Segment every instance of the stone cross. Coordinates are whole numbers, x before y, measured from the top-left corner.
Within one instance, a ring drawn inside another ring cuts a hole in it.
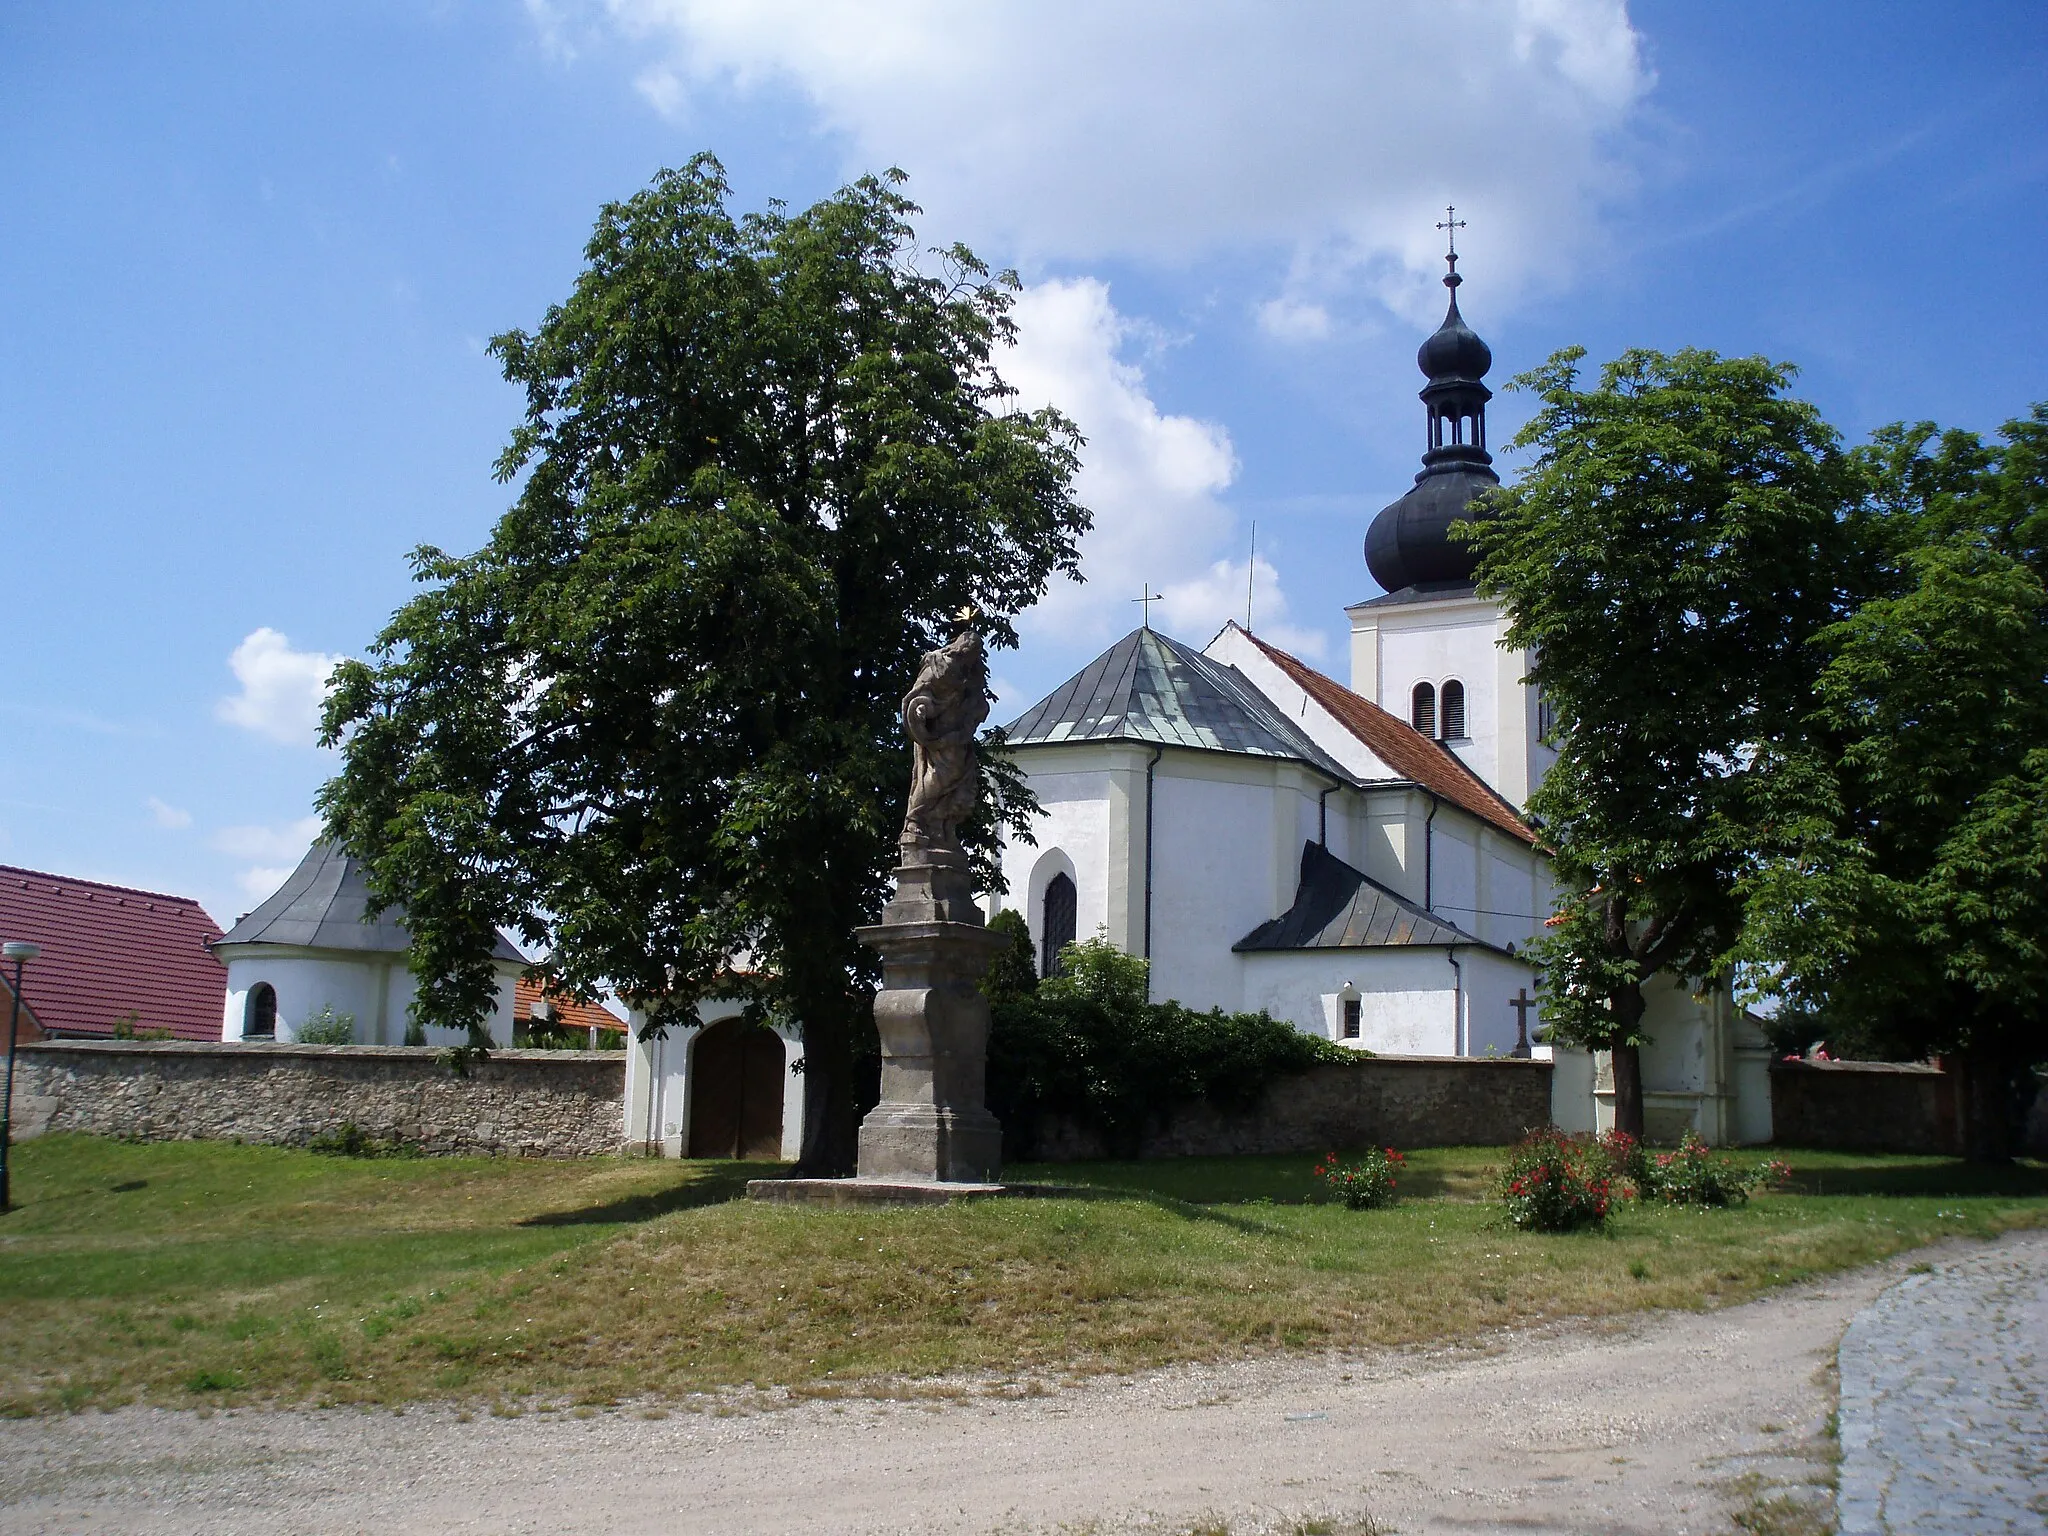
[[[1518,1018],[1518,1039],[1513,1051],[1513,1056],[1526,1059],[1532,1055],[1528,1031],[1528,1011],[1539,1004],[1529,997],[1525,986],[1519,988],[1517,996],[1509,1000],[1509,1006],[1516,1011]]]

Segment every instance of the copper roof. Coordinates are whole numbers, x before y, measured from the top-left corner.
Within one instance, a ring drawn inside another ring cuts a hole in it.
[[[24,968],[22,999],[50,1035],[111,1037],[124,1019],[138,1032],[166,1030],[179,1039],[220,1040],[225,1000],[225,970],[207,948],[221,932],[196,901],[188,898],[0,865],[0,939],[40,944],[42,955]]]
[[[1347,783],[1351,776],[1276,708],[1241,672],[1149,628],[1138,629],[1122,639],[1006,728],[1008,745],[1120,739],[1192,749],[1300,761]]]
[[[1537,840],[1534,832],[1513,808],[1449,750],[1394,715],[1290,655],[1248,633],[1246,637],[1337,720],[1395,772],[1511,836],[1533,845]]]

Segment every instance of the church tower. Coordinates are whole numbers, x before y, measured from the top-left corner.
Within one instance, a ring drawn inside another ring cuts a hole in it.
[[[1535,691],[1525,683],[1526,656],[1497,646],[1508,625],[1501,605],[1473,589],[1474,554],[1449,531],[1483,492],[1500,484],[1486,445],[1486,405],[1492,394],[1484,380],[1493,360],[1489,347],[1467,324],[1459,309],[1455,209],[1440,226],[1450,236],[1444,284],[1451,296],[1443,323],[1420,346],[1416,360],[1427,381],[1419,396],[1426,407],[1426,446],[1414,486],[1375,516],[1363,546],[1369,572],[1386,594],[1346,608],[1352,631],[1352,689],[1439,742],[1519,809],[1555,755],[1540,740],[1546,732]]]

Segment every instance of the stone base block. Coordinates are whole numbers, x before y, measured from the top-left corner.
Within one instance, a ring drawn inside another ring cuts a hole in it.
[[[865,1180],[936,1181],[957,1184],[993,1184],[1001,1166],[1002,1137],[998,1120],[986,1109],[883,1102],[865,1117],[858,1133],[858,1176]]]
[[[896,1180],[859,1178],[819,1179],[752,1179],[747,1186],[747,1199],[761,1202],[835,1206],[943,1204],[958,1200],[995,1198],[1024,1192],[994,1183],[958,1183],[924,1180]]]

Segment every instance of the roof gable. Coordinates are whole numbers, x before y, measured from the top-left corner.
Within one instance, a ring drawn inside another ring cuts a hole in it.
[[[130,1019],[138,1031],[166,1030],[183,1039],[219,1040],[225,1002],[225,971],[207,947],[221,932],[197,902],[188,898],[0,865],[0,937],[37,943],[43,953],[24,968],[22,1000],[48,1034],[111,1037],[119,1020]]]
[[[1005,732],[1008,745],[1123,740],[1304,762],[1347,783],[1352,776],[1282,714],[1243,674],[1149,628],[1133,631],[1017,719]]]
[[[1412,725],[1285,652],[1233,625],[1229,627],[1263,654],[1326,713],[1396,773],[1524,843],[1535,845],[1537,836],[1516,810],[1446,747],[1417,731]]]
[[[1297,891],[1289,911],[1263,924],[1232,947],[1239,952],[1342,948],[1492,946],[1433,915],[1335,857],[1321,844],[1307,841],[1303,848]]]

